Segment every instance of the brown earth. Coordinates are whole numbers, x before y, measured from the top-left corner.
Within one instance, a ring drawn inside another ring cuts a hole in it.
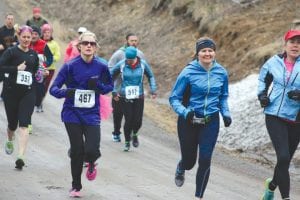
[[[83,2],[79,0],[66,1],[56,0],[47,1],[37,0],[16,0],[9,3],[16,10],[22,11],[24,20],[30,17],[31,13],[30,7],[37,5],[42,7],[43,13],[51,23],[63,25],[55,27],[55,33],[59,39],[68,42],[74,35],[78,26],[85,26],[90,30],[96,33],[102,46],[101,55],[108,60],[114,50],[120,47],[124,41],[124,36],[129,32],[136,32],[140,38],[140,49],[144,51],[146,56],[153,68],[159,85],[159,94],[163,97],[167,96],[177,75],[186,63],[191,60],[194,50],[194,44],[197,38],[206,35],[215,39],[218,45],[217,60],[228,68],[231,81],[239,80],[253,72],[257,72],[262,63],[271,55],[280,51],[281,39],[285,31],[290,28],[293,21],[300,13],[300,0],[242,0],[240,5],[229,0],[87,0]]]

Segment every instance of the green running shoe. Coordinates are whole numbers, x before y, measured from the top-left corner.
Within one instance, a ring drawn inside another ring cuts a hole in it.
[[[11,154],[13,153],[14,149],[13,142],[11,141],[7,141],[5,144],[5,150],[6,154],[10,155]]]
[[[262,200],[274,200],[274,191],[272,191],[269,189],[269,185],[272,180],[272,178],[269,178],[265,180],[265,190],[263,195],[261,199]]]
[[[29,124],[28,126],[28,130],[29,134],[32,134],[32,124]]]
[[[125,142],[125,146],[123,151],[128,152],[130,149],[130,142]]]

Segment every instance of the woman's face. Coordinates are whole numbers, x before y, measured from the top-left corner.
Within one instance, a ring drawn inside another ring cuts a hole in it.
[[[211,64],[215,58],[216,53],[215,52],[212,48],[205,48],[201,49],[198,53],[198,58],[199,62],[206,66]]]
[[[32,40],[32,33],[28,31],[24,31],[23,33],[22,31],[19,38],[20,46],[25,49],[29,48],[30,45]]]
[[[43,40],[48,41],[50,40],[51,36],[51,31],[49,30],[47,30],[43,32]]]
[[[93,54],[96,52],[97,44],[93,36],[87,35],[85,36],[83,36],[83,37],[79,44],[79,47],[82,55],[87,56],[95,55]]]
[[[284,47],[287,54],[287,57],[290,58],[294,60],[299,56],[300,56],[300,36],[297,36],[292,38],[287,41]]]

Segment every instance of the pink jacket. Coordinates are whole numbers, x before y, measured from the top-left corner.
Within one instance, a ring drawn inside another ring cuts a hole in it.
[[[80,55],[80,53],[77,48],[78,40],[79,39],[74,39],[76,40],[71,41],[68,45],[66,49],[64,59],[64,63],[74,58],[74,57],[78,57],[76,56]]]

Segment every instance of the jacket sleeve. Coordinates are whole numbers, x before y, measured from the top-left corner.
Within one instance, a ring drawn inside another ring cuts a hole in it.
[[[0,58],[0,72],[9,73],[13,73],[18,71],[18,66],[13,66],[7,65],[8,61],[12,58],[12,53],[10,49],[6,49]]]
[[[222,116],[230,117],[230,113],[228,103],[229,90],[228,87],[228,76],[227,71],[226,73],[225,71],[223,84],[220,97],[219,99],[220,101],[220,111]]]
[[[179,75],[174,85],[169,98],[169,102],[175,112],[180,116],[182,116],[186,118],[187,114],[191,111],[191,109],[187,109],[182,103],[183,97],[183,95],[189,83],[187,75],[184,70],[179,74]]]
[[[120,61],[124,59],[124,53],[123,51],[119,49],[118,51],[117,49],[116,53],[115,51],[109,60],[108,63],[108,67],[110,71],[119,61]]]
[[[53,62],[53,55],[48,45],[46,43],[44,50],[44,56],[46,57],[46,61],[45,64],[46,62],[46,67],[49,67]]]
[[[51,95],[57,98],[61,98],[66,97],[66,93],[67,89],[61,89],[63,85],[64,84],[65,84],[68,78],[68,65],[66,64],[64,64],[57,75],[50,88],[50,90],[49,90]]]
[[[258,81],[258,90],[257,94],[258,96],[262,94],[267,94],[270,86],[273,81],[273,76],[270,71],[269,66],[270,68],[269,62],[266,62],[262,67],[260,70]]]
[[[52,52],[53,56],[53,62],[58,62],[61,58],[60,47],[56,41],[54,44],[54,51]]]
[[[145,73],[148,79],[149,84],[150,86],[151,94],[155,94],[157,89],[155,78],[153,72],[151,68],[146,61],[145,63],[144,61],[145,67]]]
[[[112,91],[113,89],[113,83],[112,78],[110,74],[107,66],[105,64],[105,67],[102,72],[101,77],[101,81],[99,87],[98,85],[99,90],[100,88],[101,94],[106,94]]]

